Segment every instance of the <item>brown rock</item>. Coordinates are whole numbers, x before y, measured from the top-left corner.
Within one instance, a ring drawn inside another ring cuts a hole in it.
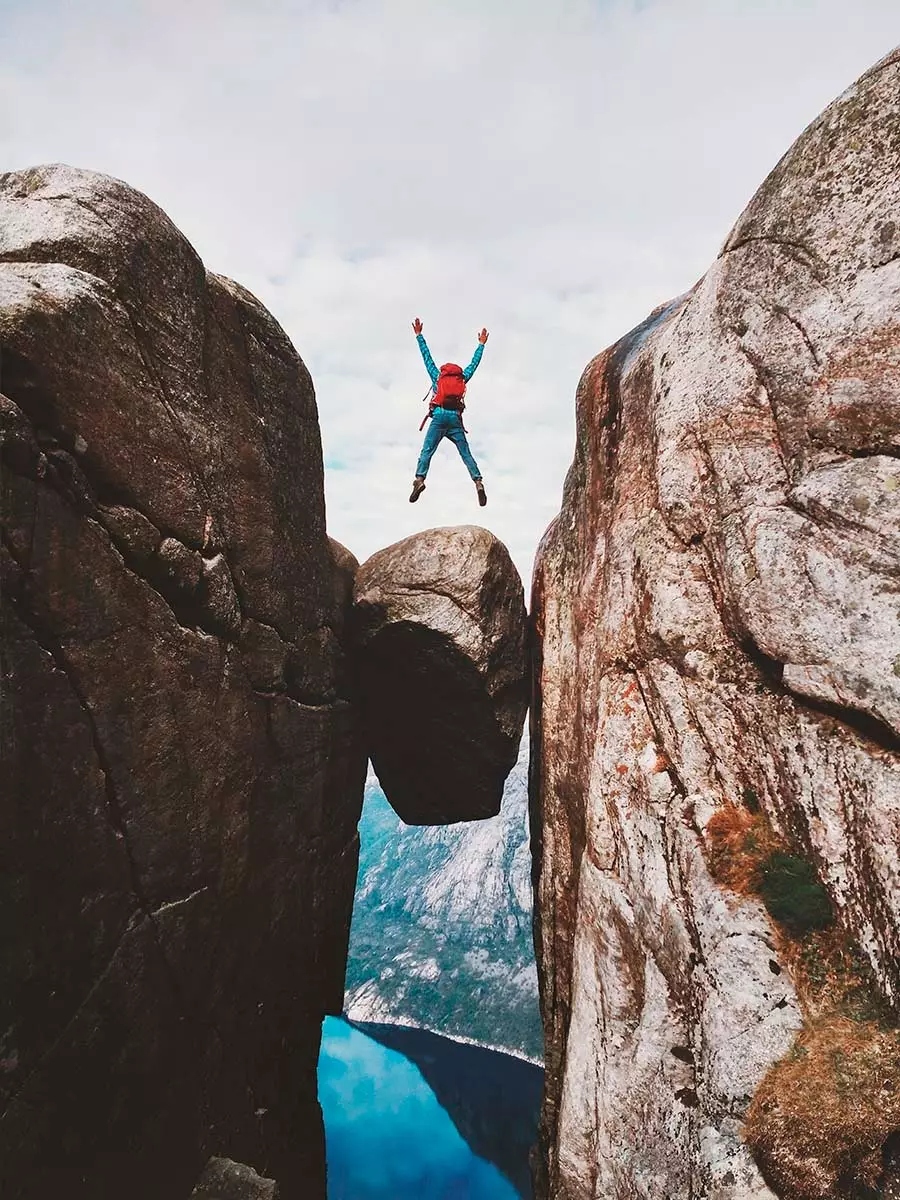
[[[206,622],[217,632],[224,636],[235,636],[241,628],[241,614],[239,602],[232,577],[224,554],[219,553],[210,558],[205,557],[201,558],[201,570],[202,594],[198,601],[205,610]]]
[[[203,561],[198,551],[192,550],[174,538],[168,537],[161,542],[157,552],[166,580],[178,591],[189,595],[195,591],[199,583],[203,567]]]
[[[790,1049],[801,1020],[799,999],[773,924],[757,898],[732,892],[712,876],[708,862],[710,821],[730,807],[758,809],[793,852],[813,864],[843,929],[868,959],[882,1001],[900,1004],[900,878],[897,866],[900,790],[897,591],[900,583],[900,266],[889,225],[900,208],[900,52],[865,75],[812,124],[764,183],[703,281],[588,365],[577,393],[578,442],[559,517],[542,542],[535,577],[534,605],[539,657],[535,673],[533,802],[540,854],[536,931],[548,1057],[539,1196],[771,1198],[740,1136],[740,1119],[769,1067]]]
[[[119,505],[114,505],[103,510],[101,518],[117,546],[126,558],[133,558],[144,565],[159,547],[162,539],[158,530],[143,515],[134,509]]]
[[[354,583],[359,564],[357,559],[349,550],[334,539],[329,538],[333,562],[332,578],[334,607],[329,635],[329,647],[334,657],[336,687],[338,696],[355,701],[357,694],[350,642],[349,625],[352,612]]]
[[[263,692],[285,691],[285,675],[288,647],[273,628],[249,619],[242,624],[240,651],[244,667],[254,689]]]
[[[359,565],[358,560],[348,549],[334,539],[328,538],[333,560],[333,591],[334,603],[337,615],[338,633],[342,630],[352,609],[354,584]]]
[[[322,1015],[340,1011],[365,760],[354,716],[321,654],[307,674],[316,687],[298,703],[276,662],[251,670],[243,653],[258,629],[267,628],[302,669],[305,644],[336,628],[331,557],[324,524],[321,448],[311,379],[284,333],[250,293],[207,272],[180,233],[149,200],[117,181],[60,166],[0,176],[0,311],[3,552],[2,801],[0,808],[5,943],[0,965],[0,1191],[6,1200],[100,1200],[186,1194],[217,1146],[270,1171],[292,1195],[324,1196],[324,1155],[315,1073]]]
[[[473,526],[430,530],[413,536],[375,554],[360,567],[356,576],[354,621],[358,674],[370,757],[388,800],[407,824],[439,824],[490,817],[499,811],[504,781],[515,762],[527,703],[525,631],[526,619],[521,581],[505,547],[490,532]]]

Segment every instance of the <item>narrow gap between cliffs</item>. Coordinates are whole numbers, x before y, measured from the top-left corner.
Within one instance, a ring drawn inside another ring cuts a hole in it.
[[[360,860],[350,938],[343,1019],[326,1018],[319,1068],[319,1093],[325,1119],[330,1178],[349,1171],[361,1188],[366,1162],[345,1163],[340,1155],[345,1137],[350,1137],[346,1088],[368,1085],[376,1098],[364,1114],[370,1135],[389,1125],[391,1138],[402,1136],[404,1103],[419,1103],[419,1127],[404,1140],[409,1152],[435,1178],[449,1179],[451,1168],[440,1155],[471,1156],[470,1170],[495,1174],[497,1199],[531,1198],[530,1150],[535,1141],[542,1083],[542,1037],[532,936],[531,889],[526,740],[506,784],[500,815],[489,819],[434,826],[408,826],[394,813],[370,767],[360,825]],[[408,1195],[399,1176],[391,1185],[398,1200]]]

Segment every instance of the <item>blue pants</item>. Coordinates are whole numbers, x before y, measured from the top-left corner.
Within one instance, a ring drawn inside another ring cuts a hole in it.
[[[426,476],[431,460],[441,440],[446,437],[454,443],[473,480],[481,480],[481,474],[477,464],[471,453],[463,427],[460,412],[437,407],[434,411],[426,434],[416,470],[416,475],[422,477]]]

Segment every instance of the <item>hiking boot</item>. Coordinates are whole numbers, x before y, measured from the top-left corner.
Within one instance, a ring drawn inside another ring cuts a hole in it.
[[[415,503],[421,494],[425,489],[425,481],[424,477],[416,476],[413,485],[409,500],[410,503]]]
[[[475,485],[478,496],[479,505],[483,507],[487,504],[487,497],[484,485],[482,480],[476,480]]]

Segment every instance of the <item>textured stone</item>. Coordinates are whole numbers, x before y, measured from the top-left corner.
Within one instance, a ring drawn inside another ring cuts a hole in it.
[[[333,597],[339,634],[343,629],[351,613],[353,601],[353,593],[356,575],[359,568],[358,560],[348,549],[334,539],[328,538],[333,560],[332,580],[333,584]]]
[[[143,566],[158,549],[162,540],[159,531],[140,512],[120,505],[106,507],[102,512],[102,521],[117,546],[126,558],[134,558]]]
[[[203,560],[199,552],[191,549],[174,538],[169,537],[162,540],[157,552],[162,569],[167,580],[178,591],[191,595],[198,587],[203,569]]]
[[[243,666],[253,687],[262,692],[284,691],[285,685],[285,675],[288,647],[273,628],[250,619],[243,622],[239,645]]]
[[[228,565],[223,553],[219,553],[210,558],[205,557],[201,558],[200,582],[203,590],[200,602],[206,611],[208,622],[213,630],[223,636],[233,637],[239,633],[241,626],[241,616],[240,605]]]
[[[766,1071],[791,1045],[802,1014],[775,928],[757,900],[730,892],[713,879],[707,866],[706,825],[725,804],[758,803],[775,829],[815,865],[843,928],[862,947],[884,1000],[900,1002],[900,679],[895,669],[900,653],[900,266],[891,225],[900,206],[900,53],[865,75],[810,126],[763,184],[703,280],[588,365],[577,393],[577,446],[560,513],[541,544],[533,589],[538,661],[535,667],[533,804],[539,855],[536,931],[547,1054],[539,1196],[612,1200],[765,1197],[771,1194],[740,1138],[740,1119]]]
[[[487,530],[466,526],[421,532],[373,555],[356,572],[354,624],[358,674],[369,753],[385,795],[407,824],[440,824],[490,817],[499,812],[504,781],[516,760],[527,702],[525,633],[526,619],[521,581],[505,547]]]
[[[277,1200],[279,1193],[278,1185],[274,1180],[263,1178],[251,1168],[228,1159],[215,1157],[210,1159],[192,1195],[191,1200]]]
[[[292,656],[299,674],[307,641],[335,640],[338,624],[324,511],[320,438],[311,379],[283,331],[249,292],[208,272],[161,210],[120,182],[63,167],[43,167],[0,177],[0,348],[2,352],[2,795],[0,827],[4,944],[0,973],[0,1190],[8,1200],[114,1200],[188,1193],[208,1156],[221,1148],[277,1177],[290,1194],[324,1195],[324,1155],[315,1079],[321,1017],[340,1009],[366,758],[346,689],[321,654],[308,674],[318,690],[296,694],[283,664]]]

